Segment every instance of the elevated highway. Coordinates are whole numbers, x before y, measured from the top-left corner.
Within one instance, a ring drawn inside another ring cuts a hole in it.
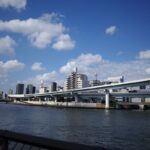
[[[14,100],[19,99],[26,99],[30,100],[32,98],[39,98],[39,100],[43,97],[49,97],[54,98],[55,102],[59,101],[58,100],[58,97],[74,97],[76,103],[77,101],[78,103],[78,97],[80,96],[84,96],[84,95],[88,96],[95,95],[100,96],[104,96],[105,98],[105,108],[108,109],[109,107],[110,100],[110,96],[119,97],[150,97],[150,92],[135,93],[123,92],[125,93],[117,92],[111,92],[113,88],[114,89],[120,89],[132,87],[144,85],[150,85],[150,78],[146,79],[131,81],[127,82],[119,83],[104,85],[89,87],[78,89],[73,89],[66,91],[62,91],[50,92],[44,93],[26,94],[20,94],[22,95],[16,94],[12,95],[8,95],[9,98]],[[103,90],[102,94],[100,91],[102,91]]]

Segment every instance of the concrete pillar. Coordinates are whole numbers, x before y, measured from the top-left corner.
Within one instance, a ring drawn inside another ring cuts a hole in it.
[[[41,97],[37,98],[39,99],[39,102],[41,102]]]
[[[75,101],[76,102],[78,102],[78,95],[76,94],[74,95]]]
[[[141,103],[145,103],[145,97],[142,97],[141,99]]]
[[[18,99],[14,98],[14,102],[17,102],[17,100]]]
[[[121,108],[119,104],[116,104],[116,109],[120,109]]]
[[[110,97],[108,89],[105,94],[105,109],[109,109],[110,105],[109,102],[110,104]]]
[[[143,104],[139,104],[139,108],[140,110],[144,110],[145,106]]]
[[[58,99],[57,96],[54,96],[54,100],[56,103]]]

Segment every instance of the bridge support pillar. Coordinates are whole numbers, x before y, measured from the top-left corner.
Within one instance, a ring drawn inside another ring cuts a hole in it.
[[[79,99],[77,94],[74,95],[75,101],[76,102],[78,102]]]
[[[14,102],[17,102],[17,100],[18,99],[14,98]]]
[[[145,107],[144,104],[139,104],[139,108],[140,110],[144,110]]]
[[[142,97],[141,99],[141,103],[145,103],[145,97]]]
[[[115,108],[117,109],[120,109],[122,107],[118,104],[117,103]]]
[[[108,90],[106,90],[105,97],[105,109],[109,109],[110,107],[110,95]]]
[[[54,100],[56,103],[58,99],[57,96],[54,96]]]
[[[39,99],[39,102],[41,102],[41,97],[37,98]]]

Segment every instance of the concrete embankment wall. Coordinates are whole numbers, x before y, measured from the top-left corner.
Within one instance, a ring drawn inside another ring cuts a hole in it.
[[[83,108],[105,108],[105,105],[100,103],[91,103],[75,102],[62,102],[46,101],[26,101],[20,102],[22,101],[17,101],[13,103],[28,105],[32,105],[47,106],[62,107],[68,107]]]
[[[138,103],[139,101],[139,104],[142,100],[142,98],[132,98],[132,100],[131,98],[132,102]],[[150,103],[150,98],[145,97],[147,98],[144,99],[146,103]]]

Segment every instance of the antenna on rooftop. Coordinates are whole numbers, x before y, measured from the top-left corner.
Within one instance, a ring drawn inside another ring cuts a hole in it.
[[[44,81],[42,79],[41,82],[40,87],[43,88],[44,86]]]
[[[77,74],[78,72],[78,68],[76,66],[75,69],[74,69]]]
[[[95,74],[95,80],[97,80],[97,78],[98,74],[96,72]]]

